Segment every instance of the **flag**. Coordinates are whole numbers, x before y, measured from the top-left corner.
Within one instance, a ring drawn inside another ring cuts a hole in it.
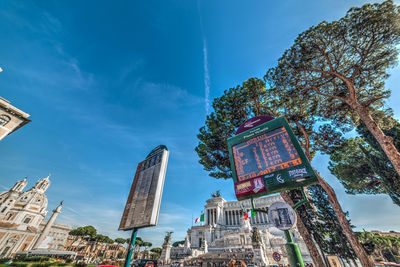
[[[200,215],[197,219],[196,217],[195,223],[202,222],[204,222],[204,213],[202,213],[201,216]]]
[[[252,208],[250,211],[244,214],[244,217],[246,221],[249,217],[251,217],[255,216],[255,213]]]

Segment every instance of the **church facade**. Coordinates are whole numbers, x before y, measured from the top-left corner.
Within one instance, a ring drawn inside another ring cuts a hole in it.
[[[46,239],[47,242],[46,247],[52,246],[52,242],[58,249],[72,227],[53,223],[61,209],[62,203],[54,210],[52,215],[48,221],[43,220],[47,214],[47,209],[48,201],[45,193],[50,185],[49,176],[37,181],[35,185],[27,191],[23,191],[27,184],[27,179],[19,181],[9,190],[4,192],[0,192],[0,258],[12,257],[18,252],[38,248],[42,245]]]

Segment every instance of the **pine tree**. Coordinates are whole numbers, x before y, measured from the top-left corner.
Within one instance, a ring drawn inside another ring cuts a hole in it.
[[[348,139],[339,147],[331,153],[330,158],[329,168],[332,174],[336,176],[344,186],[347,193],[354,194],[386,194],[391,197],[392,201],[396,204],[400,206],[400,178],[396,171],[372,134],[366,128],[362,123],[357,129],[358,137]],[[386,135],[393,138],[396,148],[400,150],[400,123],[391,118],[393,127],[384,131]]]

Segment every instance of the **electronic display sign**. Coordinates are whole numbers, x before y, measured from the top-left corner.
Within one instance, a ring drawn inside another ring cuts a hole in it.
[[[144,161],[140,162],[137,167],[133,182],[131,188],[121,220],[119,230],[129,230],[135,228],[154,226],[157,224],[163,188],[167,165],[169,152],[165,146],[161,145],[151,151]]]
[[[317,182],[317,178],[308,161],[305,155],[285,118],[281,117],[257,126],[228,139],[228,146],[231,166],[235,188],[236,197],[240,200],[257,196],[266,195],[311,184]]]

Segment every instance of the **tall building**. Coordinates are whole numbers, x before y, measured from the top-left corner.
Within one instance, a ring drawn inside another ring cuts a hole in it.
[[[0,140],[2,139],[9,134],[10,134],[23,126],[31,121],[31,120],[28,119],[30,115],[15,107],[10,104],[10,102],[5,99],[0,97]]]
[[[50,185],[49,176],[39,180],[31,189],[24,192],[27,182],[26,178],[18,182],[9,190],[4,192],[0,192],[0,258],[14,256],[16,252],[32,249],[34,245],[39,238],[44,239],[46,238],[50,246],[52,241],[56,246],[60,246],[60,235],[64,236],[64,241],[72,227],[54,224],[55,216],[61,211],[61,203],[56,209],[48,222],[44,221],[47,213],[47,209],[48,201],[45,193]]]

